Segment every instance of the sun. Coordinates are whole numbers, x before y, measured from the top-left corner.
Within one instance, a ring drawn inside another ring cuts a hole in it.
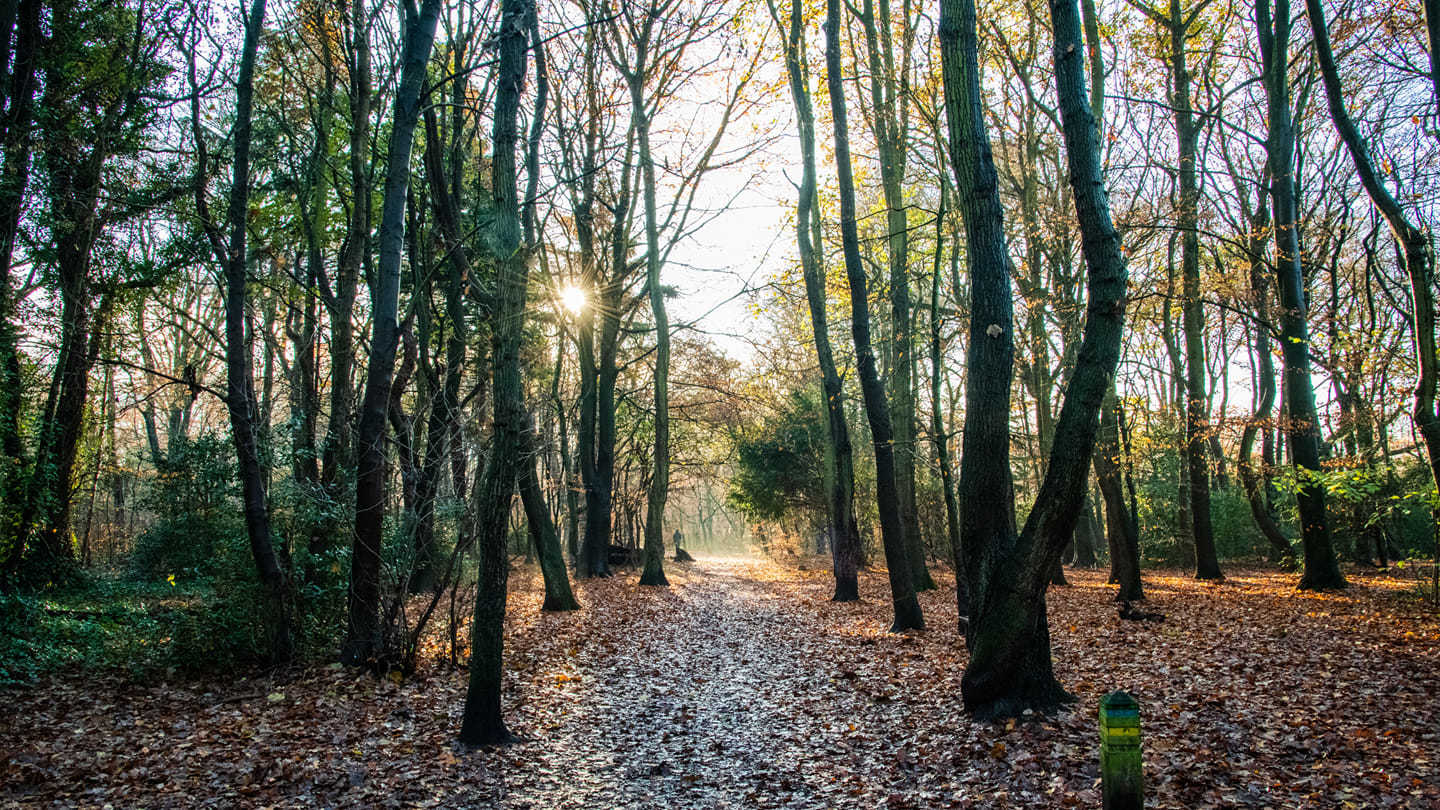
[[[581,288],[571,285],[563,288],[560,292],[560,302],[564,309],[573,314],[578,314],[582,312],[586,305],[586,294]]]

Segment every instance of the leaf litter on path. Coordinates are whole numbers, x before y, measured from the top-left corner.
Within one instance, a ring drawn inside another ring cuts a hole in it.
[[[0,807],[256,807],[765,808],[1095,807],[1100,803],[1094,708],[1102,693],[1124,687],[1142,701],[1148,807],[1440,807],[1440,621],[1404,596],[1402,580],[1359,574],[1347,593],[1296,592],[1291,574],[1244,570],[1220,585],[1147,571],[1147,593],[1167,617],[1160,623],[1120,621],[1102,572],[1077,570],[1049,598],[1056,672],[1079,702],[1056,716],[977,724],[964,715],[958,687],[966,659],[950,587],[921,595],[929,629],[903,635],[888,634],[889,607],[883,571],[862,575],[862,603],[832,604],[824,562],[713,558],[670,567],[670,589],[640,589],[630,576],[577,582],[582,612],[541,615],[534,571],[513,576],[506,663],[508,722],[521,741],[507,748],[465,751],[453,745],[465,689],[465,674],[432,663],[404,684],[324,665],[282,677],[140,685],[68,675],[4,695],[8,708],[0,722]]]

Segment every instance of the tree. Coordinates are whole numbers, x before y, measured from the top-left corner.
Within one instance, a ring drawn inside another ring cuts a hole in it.
[[[381,550],[387,482],[387,417],[396,351],[399,339],[398,308],[401,260],[405,243],[405,212],[410,182],[411,154],[422,98],[422,90],[441,4],[439,0],[423,0],[419,12],[407,4],[401,75],[395,98],[387,159],[379,237],[379,260],[372,292],[372,339],[357,436],[358,456],[355,523],[348,602],[348,630],[339,656],[346,664],[387,668],[393,653],[383,638],[379,613]]]
[[[867,418],[870,424],[876,469],[876,495],[895,617],[891,629],[896,632],[924,627],[923,617],[915,591],[906,548],[903,508],[896,485],[895,458],[889,408],[884,388],[878,374],[871,342],[867,283],[859,252],[848,128],[840,58],[841,29],[838,0],[826,0],[826,61],[841,209],[840,225],[847,282],[851,293],[852,333]]]
[[[1253,206],[1245,184],[1227,150],[1224,155],[1234,183],[1243,221],[1249,229],[1244,248],[1248,267],[1249,288],[1254,320],[1249,332],[1251,352],[1255,359],[1256,403],[1254,415],[1245,423],[1237,453],[1237,467],[1241,484],[1257,526],[1269,541],[1276,557],[1281,559],[1294,556],[1289,541],[1282,533],[1271,511],[1268,494],[1253,461],[1254,442],[1261,430],[1269,431],[1276,395],[1272,340],[1269,315],[1271,310],[1270,281],[1271,268],[1266,259],[1270,221],[1270,206],[1265,204],[1264,195]],[[1274,458],[1262,456],[1262,464],[1268,469],[1273,466]],[[1262,177],[1259,184],[1263,188],[1269,185],[1268,179]]]
[[[657,195],[654,159],[650,140],[651,120],[657,105],[645,92],[651,78],[652,38],[656,35],[657,21],[663,20],[667,10],[658,4],[640,10],[639,18],[631,16],[629,3],[621,6],[621,13],[635,60],[634,64],[612,52],[611,57],[625,81],[630,93],[632,122],[641,177],[644,224],[646,285],[656,336],[654,376],[654,435],[653,470],[647,497],[644,542],[644,567],[640,580],[641,585],[668,586],[663,569],[664,517],[670,482],[670,420],[669,403],[670,327],[660,278],[662,263],[660,249]]]
[[[1284,364],[1285,401],[1288,414],[1286,433],[1300,480],[1297,492],[1304,560],[1301,588],[1313,589],[1338,588],[1346,586],[1333,552],[1326,510],[1324,490],[1315,477],[1320,471],[1321,435],[1309,370],[1311,348],[1302,267],[1293,155],[1295,135],[1291,118],[1288,76],[1290,20],[1289,0],[1276,0],[1275,15],[1271,17],[1268,0],[1256,0],[1256,16],[1268,109],[1269,127],[1266,148],[1279,294],[1281,351]]]
[[[5,467],[0,472],[0,515],[6,528],[0,530],[0,573],[6,581],[22,561],[25,540],[16,529],[22,502],[24,458],[21,427],[22,379],[15,315],[16,310],[11,274],[29,180],[33,142],[33,106],[37,88],[37,64],[42,41],[40,0],[21,0],[16,5],[13,44],[8,26],[4,33],[9,83],[0,81],[0,89],[5,92],[3,113],[0,117],[0,147],[4,147],[0,165],[0,452]]]
[[[946,198],[948,184],[942,174],[940,205],[936,215],[935,254],[932,270],[929,315],[930,324],[929,349],[931,365],[931,431],[936,463],[939,469],[946,520],[947,538],[951,548],[953,560],[960,562],[961,536],[958,505],[954,493],[954,473],[950,455],[948,438],[941,405],[941,382],[943,375],[943,349],[940,301],[943,228],[946,218]],[[955,566],[957,586],[957,608],[961,617],[968,616],[968,598],[961,563]],[[952,246],[951,261],[955,262],[959,250]]]
[[[966,708],[979,717],[1012,716],[1026,709],[1049,709],[1070,699],[1053,674],[1044,596],[1053,569],[1071,535],[1083,505],[1102,403],[1118,360],[1123,330],[1126,272],[1118,235],[1112,224],[1101,170],[1097,130],[1087,96],[1079,4],[1062,0],[1052,3],[1056,84],[1070,173],[1086,263],[1088,309],[1075,369],[1067,385],[1046,475],[1022,532],[1016,535],[1008,447],[1009,385],[1013,368],[1012,316],[1007,254],[997,182],[981,105],[975,8],[973,0],[943,0],[939,30],[952,161],[968,238],[972,296],[966,418],[961,471],[962,537],[971,619],[966,639],[972,655],[961,684]],[[1001,492],[1000,509],[992,493]]]
[[[520,352],[528,276],[527,257],[520,244],[521,228],[515,153],[518,137],[518,116],[526,72],[527,0],[503,0],[496,42],[499,50],[492,140],[491,189],[494,221],[490,244],[498,268],[492,344],[493,362],[494,442],[478,487],[477,539],[480,562],[478,590],[475,602],[469,678],[459,740],[466,745],[504,744],[512,740],[501,709],[503,634],[509,566],[504,540],[518,469],[521,463],[526,421]]]
[[[895,17],[887,0],[863,0],[858,11],[853,4],[846,4],[859,18],[864,36],[869,105],[865,110],[875,142],[886,214],[886,242],[891,335],[884,349],[888,358],[886,384],[895,459],[895,485],[903,517],[905,549],[916,592],[933,590],[936,586],[926,566],[925,551],[916,509],[915,472],[916,445],[915,344],[909,274],[909,226],[903,188],[910,145],[911,76],[915,59],[915,23],[907,3],[899,16],[899,44],[895,43]]]
[[[1169,65],[1177,149],[1178,198],[1177,225],[1181,250],[1182,300],[1185,382],[1185,454],[1189,486],[1189,504],[1198,579],[1224,579],[1215,552],[1210,503],[1208,402],[1204,337],[1205,319],[1200,286],[1198,143],[1202,128],[1196,125],[1191,90],[1192,75],[1187,62],[1188,40],[1210,0],[1202,0],[1187,10],[1179,0],[1171,0],[1165,12],[1137,0],[1130,0],[1131,4],[1153,19],[1169,36]]]
[[[248,283],[247,250],[255,63],[264,24],[266,0],[254,0],[244,20],[244,35],[236,84],[236,120],[230,136],[233,150],[232,177],[225,224],[229,237],[211,217],[204,178],[209,156],[201,121],[199,90],[196,65],[198,42],[188,43],[192,135],[197,153],[196,209],[218,265],[223,269],[225,317],[226,404],[238,459],[247,536],[260,579],[270,598],[272,660],[286,662],[294,655],[295,645],[289,575],[276,551],[267,494],[267,475],[257,437],[257,412],[252,363],[251,330],[247,329]]]
[[[371,44],[369,35],[371,15],[364,0],[350,0],[346,6],[350,38],[347,54],[349,79],[348,183],[335,183],[343,199],[345,187],[349,188],[347,230],[338,258],[333,283],[323,275],[320,280],[330,317],[331,367],[330,412],[323,447],[323,480],[332,498],[340,501],[346,488],[344,479],[356,471],[353,418],[355,390],[352,370],[355,360],[353,314],[361,271],[369,255],[373,208],[370,128],[373,90]]]
[[[1322,3],[1317,0],[1306,0],[1306,11],[1311,26],[1331,120],[1355,168],[1364,190],[1385,220],[1397,242],[1410,283],[1412,337],[1418,370],[1412,418],[1425,444],[1433,481],[1440,481],[1440,412],[1436,395],[1440,365],[1435,342],[1434,253],[1428,234],[1414,223],[1382,183],[1359,132],[1346,108]],[[1306,565],[1301,587],[1339,587],[1344,583],[1326,568],[1325,555],[1328,549],[1328,537],[1303,537]],[[1434,2],[1425,2],[1425,13],[1430,49],[1432,83],[1440,94],[1440,75],[1437,71],[1435,48],[1440,42],[1440,24]],[[1276,48],[1280,48],[1280,2],[1276,2]],[[1317,559],[1313,577],[1310,569],[1312,553]],[[1285,306],[1282,276],[1282,307]]]
[[[524,433],[518,484],[530,533],[541,566],[545,590],[545,597],[541,610],[563,612],[580,608],[572,592],[555,523],[544,499],[536,467],[540,460],[536,451],[534,423],[531,418]],[[522,226],[525,249],[531,253],[538,253],[536,215],[540,157],[540,141],[544,131],[549,92],[546,51],[539,29],[536,9],[532,2],[529,9],[527,26],[534,54],[537,91],[526,154],[527,183],[522,216]],[[557,336],[557,344],[563,347],[563,340]],[[559,369],[557,364],[556,379],[558,384]]]
[[[857,573],[861,544],[854,512],[854,461],[846,416],[843,386],[835,362],[829,336],[824,264],[818,252],[823,244],[817,184],[815,120],[806,59],[802,0],[792,0],[788,25],[782,21],[774,1],[767,4],[776,27],[784,32],[784,54],[790,91],[796,114],[801,153],[801,181],[797,190],[796,235],[825,403],[827,429],[826,462],[827,507],[835,583],[833,601],[855,601],[859,599]]]
[[[1105,393],[1093,462],[1106,516],[1106,535],[1112,559],[1113,578],[1118,586],[1116,601],[1140,601],[1145,598],[1140,573],[1139,535],[1137,522],[1126,503],[1122,482],[1121,463],[1123,459],[1119,428],[1120,406],[1112,382],[1111,389]]]

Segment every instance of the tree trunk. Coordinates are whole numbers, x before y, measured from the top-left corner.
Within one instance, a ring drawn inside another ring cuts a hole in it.
[[[646,254],[647,290],[656,333],[654,377],[654,441],[652,463],[653,471],[648,492],[644,529],[644,566],[640,581],[644,586],[668,586],[664,571],[664,522],[670,477],[669,438],[670,415],[668,390],[670,355],[669,324],[660,277],[661,264],[654,164],[650,146],[650,119],[646,109],[644,83],[647,77],[646,61],[649,43],[647,37],[637,41],[637,64],[629,79],[632,107],[632,124],[636,131],[643,195]]]
[[[64,582],[76,573],[76,558],[71,543],[70,520],[73,468],[82,429],[92,360],[91,342],[91,294],[88,281],[88,246],[83,248],[83,256],[75,249],[77,234],[70,233],[56,245],[71,248],[58,250],[61,306],[61,343],[48,400],[41,423],[31,483],[18,537],[25,543],[26,577],[43,584]]]
[[[231,138],[234,151],[233,178],[229,195],[227,221],[230,231],[228,245],[222,243],[219,233],[211,233],[218,260],[223,264],[225,283],[225,321],[227,382],[226,399],[238,461],[247,534],[260,579],[270,596],[272,659],[277,663],[289,661],[294,655],[293,624],[288,572],[282,566],[273,541],[265,484],[266,476],[256,436],[256,410],[250,337],[247,327],[248,272],[246,251],[249,198],[252,102],[256,56],[263,29],[266,0],[254,0],[247,17],[236,90],[236,119]],[[197,186],[197,204],[203,216],[207,209],[203,186]],[[196,122],[197,145],[204,142]]]
[[[424,0],[417,16],[407,19],[401,78],[396,91],[386,169],[378,247],[379,259],[372,291],[372,336],[357,438],[356,512],[348,600],[348,629],[339,657],[344,663],[384,668],[394,663],[388,659],[401,651],[386,649],[379,617],[381,557],[387,482],[386,418],[399,331],[397,319],[401,260],[405,241],[405,217],[415,128],[419,119],[422,88],[441,4],[438,0]]]
[[[616,357],[628,246],[623,225],[630,207],[631,165],[628,154],[622,165],[622,176],[612,214],[611,271],[602,275],[594,239],[592,207],[594,203],[593,174],[600,113],[592,75],[587,89],[593,122],[587,129],[586,161],[580,210],[576,217],[585,289],[598,298],[581,319],[579,358],[581,371],[579,455],[586,502],[580,571],[582,577],[609,576],[608,547],[611,543],[615,452],[615,389],[618,376]],[[598,310],[601,321],[598,335],[593,324]],[[594,61],[594,52],[587,52],[587,60]]]
[[[1097,562],[1095,551],[1096,544],[1095,540],[1099,535],[1093,497],[1088,493],[1079,523],[1075,532],[1073,544],[1074,550],[1074,566],[1084,568],[1093,568]]]
[[[841,207],[841,233],[847,279],[851,293],[852,329],[865,408],[871,429],[876,464],[876,495],[894,608],[893,632],[924,628],[923,616],[916,596],[905,543],[904,519],[896,481],[895,459],[889,411],[883,384],[879,377],[870,340],[870,319],[866,278],[859,251],[852,172],[840,54],[841,29],[838,0],[827,0],[826,35],[826,63],[832,115]]]
[[[1437,379],[1440,375],[1435,336],[1436,323],[1434,297],[1434,256],[1427,233],[1410,220],[1378,176],[1363,139],[1345,107],[1338,69],[1330,43],[1323,7],[1318,0],[1306,0],[1307,16],[1310,20],[1331,118],[1370,199],[1385,219],[1401,249],[1406,270],[1409,276],[1412,302],[1411,325],[1418,370],[1413,419],[1425,445],[1433,481],[1440,481],[1440,413],[1437,409]],[[1437,49],[1440,45],[1440,13],[1434,0],[1426,0],[1425,10],[1432,84],[1440,94],[1440,74],[1437,70]],[[1432,511],[1433,523],[1440,523],[1440,511]],[[1306,558],[1308,567],[1310,550],[1307,545]]]
[[[940,205],[936,216],[935,255],[932,270],[929,318],[930,322],[930,362],[931,430],[945,509],[947,536],[956,579],[958,616],[968,617],[968,600],[961,548],[959,513],[954,491],[954,475],[950,455],[948,437],[942,411],[941,382],[944,373],[942,335],[939,300],[940,296],[943,223],[946,217],[946,191],[949,183],[942,176]],[[952,262],[958,251],[952,247]]]
[[[521,246],[515,153],[518,137],[518,113],[526,72],[526,0],[502,0],[500,25],[496,39],[498,58],[491,178],[497,270],[495,325],[493,339],[494,441],[480,484],[477,524],[480,565],[472,631],[472,648],[468,685],[459,740],[466,745],[503,744],[512,740],[502,714],[503,621],[505,616],[508,575],[506,532],[517,472],[522,461],[526,420],[520,352],[528,276],[527,257]]]
[[[1014,367],[1013,311],[1009,264],[997,179],[980,93],[975,3],[971,0],[942,0],[939,34],[952,163],[966,232],[967,264],[970,275],[970,316],[966,372],[966,401],[958,491],[962,563],[956,570],[967,579],[969,627],[966,643],[974,648],[978,622],[987,610],[984,601],[992,587],[991,568],[997,555],[1006,555],[1015,542],[1014,488],[1010,464],[1010,398]],[[1041,675],[1048,673],[1048,635],[1042,634],[1044,666]],[[1051,696],[1060,695],[1057,683]]]
[[[1276,0],[1273,22],[1267,0],[1258,0],[1255,13],[1265,70],[1264,83],[1267,97],[1269,127],[1266,148],[1270,173],[1270,190],[1275,239],[1286,408],[1286,434],[1301,481],[1297,496],[1304,565],[1300,585],[1302,589],[1344,588],[1346,584],[1333,551],[1322,484],[1313,478],[1321,471],[1321,435],[1309,366],[1310,342],[1298,230],[1298,214],[1295,196],[1294,155],[1295,132],[1291,118],[1288,78],[1290,23],[1289,0]],[[1323,22],[1315,22],[1317,37],[1324,29]]]
[[[518,486],[527,520],[529,535],[539,561],[544,583],[545,595],[541,610],[559,612],[578,610],[579,606],[571,588],[560,542],[554,522],[544,500],[536,470],[533,428],[525,433],[519,470]]]
[[[803,10],[800,0],[792,0],[785,42],[785,57],[790,89],[796,112],[802,159],[802,176],[797,204],[796,233],[826,407],[828,480],[827,507],[832,541],[831,548],[835,586],[832,601],[857,601],[860,538],[854,512],[854,480],[852,447],[845,414],[843,385],[835,364],[829,335],[824,269],[816,250],[823,244],[817,187],[815,123],[807,66],[802,54],[805,44]],[[773,2],[770,7],[778,28],[782,24]]]
[[[1248,254],[1251,296],[1256,319],[1250,331],[1251,346],[1256,363],[1257,401],[1254,415],[1242,431],[1237,460],[1238,474],[1252,514],[1257,526],[1271,547],[1276,561],[1294,556],[1293,550],[1274,519],[1259,475],[1253,466],[1252,457],[1254,442],[1260,430],[1267,430],[1272,417],[1276,391],[1274,368],[1268,321],[1269,303],[1269,283],[1268,270],[1265,266],[1265,234],[1270,227],[1269,209],[1262,199],[1259,205],[1249,218],[1251,235],[1248,244]]]
[[[24,454],[21,435],[22,381],[10,271],[30,174],[34,96],[37,91],[36,67],[43,36],[41,28],[42,4],[39,0],[20,0],[17,8],[12,61],[6,89],[7,104],[0,120],[0,142],[3,146],[3,161],[0,165],[0,457],[0,560],[0,571],[11,574],[22,560],[24,538],[17,533],[24,486]]]
[[[974,3],[970,0],[943,0],[939,32],[954,164],[969,238],[972,285],[971,361],[967,370],[967,419],[961,475],[962,503],[967,503],[962,526],[971,596],[970,661],[961,683],[965,707],[979,717],[1013,716],[1027,709],[1050,709],[1070,699],[1053,675],[1044,597],[1051,569],[1071,535],[1083,505],[1102,404],[1118,361],[1122,336],[1126,273],[1119,238],[1111,221],[1101,171],[1097,132],[1086,92],[1079,10],[1075,0],[1058,0],[1051,5],[1055,36],[1054,61],[1064,137],[1086,264],[1088,307],[1075,367],[1066,387],[1045,478],[1023,532],[1014,533],[1013,490],[1009,483],[1008,404],[1013,357],[1009,277],[998,189],[981,106]],[[995,500],[981,501],[986,488],[1005,492],[1006,513],[995,517]]]
[[[1106,519],[1106,535],[1111,555],[1111,567],[1113,582],[1119,585],[1116,601],[1140,601],[1145,598],[1140,574],[1138,532],[1126,503],[1122,480],[1122,452],[1119,419],[1119,402],[1112,379],[1102,410],[1093,463],[1103,502]]]
[[[355,389],[351,370],[355,362],[353,311],[362,267],[368,254],[372,214],[370,154],[370,121],[373,90],[372,85],[368,10],[364,0],[349,0],[348,9],[352,36],[349,99],[350,110],[349,161],[351,194],[346,235],[337,264],[335,284],[329,305],[331,329],[330,334],[331,383],[330,414],[325,437],[322,478],[333,499],[340,500],[346,487],[346,479],[356,468],[353,419],[355,403]]]
[[[1191,18],[1182,8],[1179,0],[1170,0],[1167,24],[1170,41],[1171,76],[1173,83],[1172,101],[1177,145],[1179,188],[1178,228],[1180,232],[1182,289],[1182,312],[1186,376],[1185,451],[1189,489],[1189,507],[1196,557],[1196,579],[1224,579],[1216,555],[1211,518],[1208,452],[1208,420],[1207,371],[1205,361],[1205,322],[1200,284],[1198,225],[1198,147],[1199,129],[1195,124],[1190,90],[1191,78],[1186,59],[1186,41],[1192,25]]]
[[[425,108],[424,115],[426,134],[425,163],[431,202],[439,232],[445,246],[448,269],[445,292],[445,310],[448,327],[443,381],[433,407],[427,432],[421,511],[415,539],[417,560],[410,587],[417,592],[442,586],[439,580],[440,553],[433,536],[435,493],[445,457],[449,456],[456,500],[465,500],[464,451],[459,428],[460,414],[459,391],[466,358],[466,314],[463,303],[464,291],[474,271],[463,239],[457,202],[451,195],[447,179],[452,175],[447,170],[441,150],[441,134],[433,108]]]
[[[887,0],[865,0],[860,16],[865,34],[868,76],[872,108],[869,118],[876,144],[886,216],[886,246],[891,313],[886,386],[895,460],[895,489],[903,512],[904,546],[916,592],[931,590],[937,587],[926,566],[924,544],[917,518],[915,476],[916,440],[913,315],[909,284],[909,230],[903,185],[908,154],[911,24],[908,12],[900,19],[906,31],[900,44],[902,64],[896,65],[892,29],[894,18]]]

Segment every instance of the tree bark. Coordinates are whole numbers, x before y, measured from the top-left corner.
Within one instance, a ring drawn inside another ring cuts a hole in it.
[[[495,325],[493,337],[494,443],[480,482],[477,530],[480,565],[472,631],[472,648],[468,684],[459,741],[467,745],[504,744],[512,740],[502,714],[503,621],[505,616],[509,562],[505,543],[511,503],[525,442],[526,417],[520,352],[528,276],[527,257],[522,249],[515,152],[518,139],[518,112],[526,74],[527,0],[502,0],[500,24],[496,38],[498,54],[491,176],[494,215],[493,234],[497,266]]]
[[[636,62],[633,68],[625,68],[631,96],[632,125],[635,129],[643,195],[647,288],[656,336],[654,375],[654,438],[651,479],[649,484],[644,529],[643,569],[639,584],[647,586],[668,586],[664,571],[664,520],[670,479],[669,436],[670,419],[668,390],[670,357],[669,321],[660,280],[661,264],[654,164],[650,144],[650,118],[644,86],[648,76],[649,38],[655,16],[650,14],[642,25],[640,38],[636,40]]]
[[[541,568],[546,593],[540,610],[548,612],[560,612],[578,610],[579,606],[571,588],[560,542],[555,525],[544,499],[536,469],[537,460],[535,451],[533,427],[525,433],[519,470],[518,486],[527,520],[529,535]]]
[[[610,273],[602,272],[600,252],[596,243],[594,207],[597,203],[594,183],[599,145],[601,110],[597,86],[595,37],[588,40],[585,54],[587,106],[590,119],[586,127],[580,196],[576,216],[577,243],[580,249],[584,289],[597,300],[584,311],[579,326],[580,408],[578,444],[579,464],[585,492],[585,527],[581,546],[580,577],[609,576],[608,547],[611,542],[614,480],[616,355],[627,254],[626,223],[629,214],[631,189],[630,142],[621,168],[621,179],[611,211]],[[598,335],[595,326],[597,312],[601,320]]]
[[[886,387],[895,459],[895,485],[903,516],[905,549],[916,592],[937,588],[926,565],[924,544],[917,517],[915,478],[916,440],[913,314],[909,282],[909,228],[903,186],[908,155],[910,87],[911,21],[907,13],[900,20],[906,31],[899,48],[902,62],[897,66],[892,30],[893,18],[888,0],[865,0],[860,15],[865,35],[871,106],[870,121],[879,159],[882,193],[886,209],[886,244],[890,310],[889,360]]]
[[[1345,107],[1337,64],[1330,42],[1323,6],[1319,0],[1305,0],[1331,118],[1368,196],[1384,218],[1400,246],[1410,285],[1412,302],[1411,327],[1418,369],[1413,419],[1425,445],[1433,481],[1440,481],[1440,413],[1437,409],[1437,384],[1440,380],[1440,360],[1437,356],[1435,333],[1436,323],[1434,296],[1434,254],[1425,231],[1412,222],[1378,176],[1363,139]],[[1432,83],[1440,106],[1440,74],[1437,70],[1437,49],[1440,45],[1440,10],[1434,0],[1426,0],[1425,10]],[[1434,523],[1440,523],[1440,511],[1433,511]]]
[[[954,474],[950,455],[948,437],[942,411],[941,382],[944,375],[942,333],[939,304],[943,237],[943,225],[947,214],[945,194],[948,185],[942,177],[940,205],[936,215],[935,254],[932,270],[929,318],[930,322],[930,365],[931,431],[945,509],[947,535],[955,572],[957,591],[957,610],[960,617],[968,617],[968,597],[962,559],[959,509],[954,492]],[[952,247],[952,260],[957,251]]]
[[[843,386],[834,359],[829,333],[824,265],[817,251],[823,243],[817,186],[815,121],[807,67],[804,57],[804,12],[801,0],[792,0],[785,38],[785,58],[792,100],[795,106],[802,161],[802,172],[797,201],[796,234],[825,402],[827,425],[827,452],[828,476],[827,509],[830,522],[832,565],[835,584],[832,602],[858,601],[858,567],[861,541],[854,512],[853,451],[845,414]],[[773,2],[770,7],[778,28],[783,24]]]
[[[1253,466],[1253,449],[1256,437],[1262,429],[1267,430],[1272,418],[1276,393],[1275,374],[1267,314],[1269,310],[1269,270],[1265,265],[1266,233],[1270,226],[1269,208],[1262,199],[1256,210],[1248,217],[1251,234],[1247,244],[1252,305],[1256,319],[1250,330],[1251,348],[1256,361],[1257,401],[1254,414],[1243,428],[1237,456],[1238,474],[1252,514],[1257,526],[1270,545],[1277,561],[1292,557],[1294,552],[1272,515],[1260,475]]]
[[[274,546],[265,484],[266,476],[256,435],[256,408],[247,307],[248,294],[247,241],[254,76],[258,48],[263,29],[266,0],[253,0],[246,21],[236,93],[236,119],[231,138],[234,150],[233,175],[228,204],[227,223],[230,230],[228,244],[223,244],[218,233],[212,234],[218,260],[224,265],[225,291],[225,352],[227,372],[226,403],[237,453],[245,521],[251,549],[262,583],[271,597],[271,657],[277,663],[289,661],[294,655],[293,623],[289,579]],[[202,214],[207,210],[203,186],[197,185],[197,204]],[[203,143],[197,122],[195,134],[203,156]]]
[[[6,106],[0,120],[0,142],[3,146],[3,160],[0,164],[0,452],[4,461],[0,474],[0,571],[12,574],[22,559],[24,538],[16,531],[24,486],[24,453],[21,436],[22,380],[10,271],[30,173],[34,96],[38,89],[36,78],[37,62],[43,37],[41,29],[42,3],[38,0],[20,0],[17,7],[12,61],[6,85]]]
[[[996,179],[981,106],[974,2],[970,0],[942,0],[940,41],[954,165],[969,238],[972,284],[971,362],[967,370],[967,419],[961,475],[962,503],[967,502],[962,527],[970,586],[971,618],[967,639],[972,657],[961,682],[965,708],[979,717],[1012,716],[1026,709],[1048,710],[1071,699],[1053,675],[1044,597],[1052,567],[1070,538],[1084,502],[1102,404],[1117,365],[1123,330],[1126,272],[1118,235],[1111,221],[1102,176],[1096,127],[1086,94],[1080,16],[1076,0],[1055,0],[1052,5],[1056,81],[1070,176],[1087,267],[1088,307],[1075,368],[1067,384],[1044,481],[1022,533],[1014,533],[1013,489],[1009,481],[1008,404],[1013,358],[1008,262]],[[1005,513],[980,500],[985,483],[993,488],[1003,486]]]
[[[356,427],[353,423],[355,392],[352,368],[355,362],[353,312],[362,268],[368,255],[372,219],[370,123],[373,90],[372,84],[368,10],[364,0],[350,0],[348,10],[351,29],[349,106],[350,112],[349,153],[348,157],[351,193],[346,235],[337,264],[333,294],[329,296],[331,380],[330,413],[324,444],[322,479],[333,498],[340,501],[346,488],[348,476],[357,473],[354,442]]]
[[[1291,117],[1288,77],[1288,58],[1291,20],[1289,0],[1276,0],[1273,20],[1268,0],[1257,0],[1255,14],[1263,62],[1269,126],[1266,143],[1275,240],[1286,409],[1285,431],[1300,480],[1297,496],[1304,566],[1300,584],[1301,589],[1343,588],[1346,584],[1332,547],[1323,486],[1314,477],[1320,473],[1321,449],[1320,425],[1309,370],[1311,343],[1309,335],[1295,194],[1294,155],[1295,132]],[[1323,69],[1327,50],[1317,39],[1324,28],[1322,21],[1313,20]],[[1313,12],[1318,6],[1317,0],[1309,0]]]
[[[1106,519],[1106,535],[1111,554],[1111,569],[1114,582],[1119,585],[1116,601],[1140,601],[1145,599],[1140,573],[1138,531],[1127,506],[1123,486],[1121,465],[1123,449],[1121,445],[1119,425],[1119,403],[1112,380],[1111,386],[1105,395],[1093,463],[1103,502]]]
[[[1170,41],[1171,76],[1173,84],[1172,99],[1177,146],[1179,193],[1178,227],[1180,234],[1182,289],[1182,313],[1186,377],[1185,450],[1189,488],[1189,503],[1196,557],[1196,579],[1224,579],[1216,555],[1211,517],[1208,445],[1208,418],[1207,371],[1205,359],[1205,324],[1199,264],[1198,219],[1199,215],[1198,156],[1199,129],[1195,124],[1190,88],[1191,76],[1187,62],[1186,40],[1192,28],[1194,13],[1183,10],[1179,0],[1170,0],[1168,17],[1165,21]]]
[[[378,242],[379,258],[372,294],[372,337],[357,438],[356,512],[347,607],[348,619],[347,635],[340,652],[342,662],[352,665],[367,665],[380,670],[395,662],[388,660],[401,651],[387,649],[379,615],[381,555],[387,482],[386,418],[399,333],[398,312],[400,265],[405,243],[405,215],[411,170],[410,163],[415,131],[420,115],[421,92],[441,5],[440,0],[424,0],[419,11],[407,8],[401,78],[395,94]]]
[[[840,54],[841,29],[838,0],[826,0],[826,65],[832,115],[841,207],[841,234],[847,279],[851,294],[852,330],[865,408],[871,429],[876,465],[876,494],[894,611],[893,632],[924,628],[923,615],[916,595],[905,542],[904,517],[897,487],[894,451],[889,409],[884,388],[878,374],[870,338],[870,319],[866,278],[859,251],[847,118]]]

